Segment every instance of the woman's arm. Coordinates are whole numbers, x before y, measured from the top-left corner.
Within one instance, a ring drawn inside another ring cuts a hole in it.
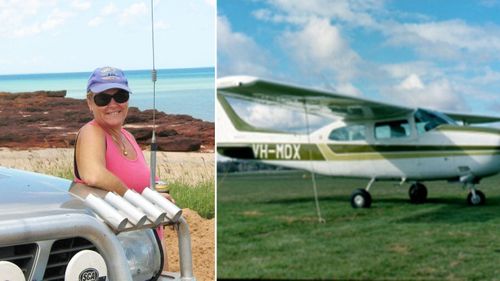
[[[100,127],[87,124],[80,131],[76,146],[76,159],[79,176],[86,184],[105,190],[118,192],[122,196],[128,189],[126,185],[117,177],[106,168],[106,162],[105,158],[106,148],[106,140],[104,132]]]

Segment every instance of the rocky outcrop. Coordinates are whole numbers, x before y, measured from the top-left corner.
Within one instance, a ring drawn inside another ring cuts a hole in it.
[[[93,118],[84,100],[65,98],[66,91],[38,91],[27,93],[12,93],[0,92],[0,147],[23,149],[33,148],[70,147],[74,145],[76,136],[79,129]],[[159,151],[193,151],[212,152],[214,148],[214,123],[200,120],[187,115],[173,115],[156,111],[156,135]],[[152,133],[152,110],[141,111],[135,107],[130,107],[124,127],[133,134],[141,146],[146,147],[150,145]]]

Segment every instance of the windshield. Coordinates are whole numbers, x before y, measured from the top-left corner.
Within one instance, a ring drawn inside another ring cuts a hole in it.
[[[442,124],[457,125],[455,121],[443,113],[426,110],[419,109],[414,113],[415,121],[418,133],[421,133],[432,130]]]

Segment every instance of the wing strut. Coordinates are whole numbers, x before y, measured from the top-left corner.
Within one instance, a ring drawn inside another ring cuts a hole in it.
[[[311,159],[310,164],[311,162],[311,177],[314,195],[316,210],[318,218],[319,223],[326,223],[326,220],[322,217],[319,202],[318,196],[317,187],[314,169],[314,165],[312,161],[312,150],[309,150],[309,159]],[[310,130],[308,116],[306,101],[307,100],[303,99],[304,110],[305,114],[306,127],[307,129],[308,143],[311,144],[310,135]]]

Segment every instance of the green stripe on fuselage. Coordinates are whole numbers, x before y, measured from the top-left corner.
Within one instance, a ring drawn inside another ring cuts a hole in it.
[[[368,160],[419,158],[446,157],[488,155],[500,155],[500,146],[457,146],[453,145],[445,146],[441,146],[391,145],[370,145],[324,144],[270,143],[258,143],[254,144],[233,144],[225,148],[223,143],[217,148],[221,154],[237,158],[260,160],[284,160],[305,161],[309,160],[320,161],[324,160],[331,161],[345,161]],[[223,152],[226,151],[231,151],[230,156]]]
[[[480,146],[476,145],[468,146],[446,145],[377,145],[361,145],[339,144],[329,144],[328,146],[333,152],[337,154],[354,153],[378,153],[401,152],[409,152],[413,153],[418,152],[450,152],[471,151],[500,150],[500,146]]]

